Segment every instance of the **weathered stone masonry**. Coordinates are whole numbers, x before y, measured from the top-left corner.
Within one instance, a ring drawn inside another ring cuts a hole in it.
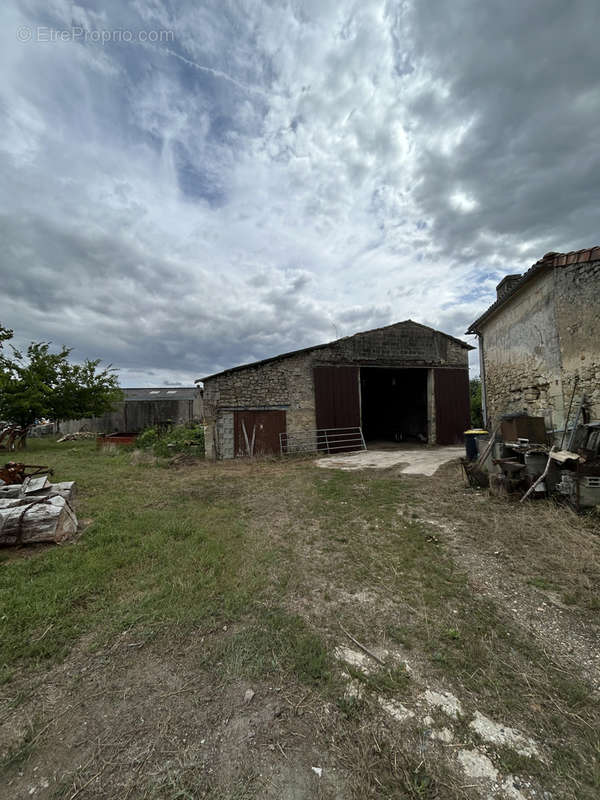
[[[577,376],[576,403],[585,392],[592,418],[600,419],[600,247],[571,254],[549,254],[522,276],[511,276],[511,288],[503,294],[499,284],[499,300],[468,330],[479,334],[483,357],[488,425],[494,425],[502,414],[521,411],[544,416],[548,430],[560,430],[564,425],[575,380]]]
[[[347,337],[325,345],[226,371],[204,379],[204,407],[207,426],[206,439],[208,456],[226,458],[234,456],[234,411],[243,409],[252,410],[281,409],[286,411],[287,433],[315,430],[316,424],[313,372],[314,366],[339,365],[406,367],[438,367],[442,366],[468,368],[468,350],[465,344],[442,333],[410,321],[406,321],[392,326]],[[434,392],[432,380],[429,391]]]

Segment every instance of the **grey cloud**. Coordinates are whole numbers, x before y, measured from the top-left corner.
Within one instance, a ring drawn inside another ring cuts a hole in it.
[[[0,112],[5,116],[0,142],[0,270],[2,285],[0,318],[22,336],[74,345],[77,358],[103,356],[137,381],[187,383],[205,373],[410,317],[459,335],[492,297],[496,275],[521,269],[546,250],[595,245],[600,157],[597,149],[599,56],[595,41],[598,11],[594,0],[578,0],[573,4],[536,0],[522,5],[456,0],[388,4],[383,14],[380,2],[226,3],[105,2],[101,13],[90,3],[31,1],[11,4],[10,23],[173,29],[176,38],[169,47],[18,44],[11,28],[1,50]]]
[[[413,10],[414,54],[436,82],[446,84],[446,91],[428,87],[415,97],[410,110],[423,147],[418,160],[419,186],[415,194],[420,205],[433,220],[434,234],[441,245],[461,257],[471,248],[478,259],[494,250],[494,242],[478,243],[478,234],[484,230],[497,238],[496,248],[503,253],[524,241],[535,240],[537,248],[562,250],[593,245],[598,231],[593,207],[600,171],[600,156],[596,143],[598,107],[594,100],[600,68],[600,56],[595,40],[599,16],[597,3],[580,1],[571,5],[537,0],[525,4],[446,2],[438,1],[431,7],[416,3]],[[429,141],[428,131],[453,130],[468,122],[472,123],[458,146],[449,153]],[[451,208],[449,197],[457,190],[467,193],[478,205],[470,212]]]

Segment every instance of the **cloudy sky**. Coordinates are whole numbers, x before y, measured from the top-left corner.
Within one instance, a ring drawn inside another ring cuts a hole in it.
[[[19,340],[46,339],[74,346],[76,358],[100,357],[120,368],[123,386],[186,382],[219,369],[408,318],[457,335],[493,300],[495,283],[506,273],[523,270],[549,250],[563,251],[600,244],[598,225],[600,87],[599,6],[597,0],[413,0],[128,0],[71,3],[66,0],[3,0],[0,12],[0,321],[16,330]]]

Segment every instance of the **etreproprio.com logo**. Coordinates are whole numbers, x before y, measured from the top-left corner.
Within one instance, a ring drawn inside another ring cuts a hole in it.
[[[95,29],[91,30],[78,26],[62,29],[58,29],[41,26],[20,26],[16,31],[17,41],[24,42],[48,43],[55,42],[88,42],[100,44],[113,43],[123,43],[144,42],[157,43],[174,41],[174,31],[167,30]]]

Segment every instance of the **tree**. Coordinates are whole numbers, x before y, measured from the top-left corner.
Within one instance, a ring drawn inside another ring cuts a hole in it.
[[[98,416],[111,410],[122,397],[116,372],[110,365],[103,369],[98,369],[101,360],[87,360],[82,364],[70,363],[69,358],[72,349],[63,346],[58,352],[51,352],[49,342],[32,342],[24,354],[11,345],[12,356],[8,356],[4,345],[13,337],[13,331],[0,326],[0,419],[18,425],[26,431],[40,418],[47,418],[53,421],[59,421],[89,416]]]
[[[470,393],[471,425],[476,428],[481,428],[483,425],[482,402],[482,390],[481,379],[479,377],[469,380]]]

